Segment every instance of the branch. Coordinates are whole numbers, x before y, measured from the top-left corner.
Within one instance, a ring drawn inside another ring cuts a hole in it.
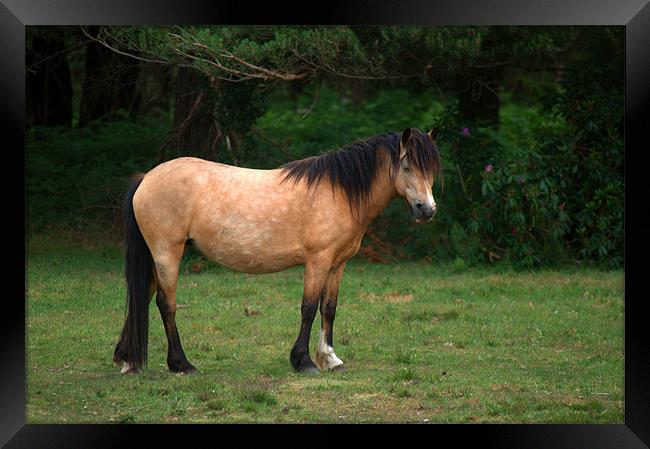
[[[393,254],[392,249],[389,245],[382,241],[371,229],[367,229],[365,234],[369,237],[376,246],[388,256],[395,261],[399,261],[399,259]]]
[[[160,147],[158,153],[158,160],[162,161],[164,157],[164,152],[166,147],[171,144],[172,140],[176,140],[177,146],[180,140],[180,136],[185,132],[185,130],[194,119],[194,115],[204,96],[205,91],[200,91],[195,100],[188,114],[175,131]]]
[[[289,157],[291,157],[290,156],[285,146],[276,142],[265,135],[262,132],[255,128],[251,128],[250,131],[254,134],[273,145],[274,146],[280,150],[284,156]]]
[[[50,55],[40,60],[29,65],[26,69],[33,72],[35,67],[44,63],[50,60],[73,52],[79,49],[84,47],[94,41],[90,39],[81,42],[76,45],[72,46]]]
[[[376,80],[391,79],[401,79],[417,77],[422,76],[419,73],[415,74],[384,75],[382,76],[358,75],[346,73],[338,71],[331,67],[320,65],[305,57],[301,55],[294,48],[293,52],[296,56],[296,57],[304,62],[317,68],[324,72],[337,76],[354,79]]]
[[[173,51],[179,55],[193,60],[200,61],[215,67],[220,70],[239,77],[241,78],[237,80],[231,78],[227,78],[217,75],[213,75],[217,78],[227,81],[242,81],[248,79],[268,79],[268,77],[263,75],[255,74],[244,72],[226,67],[217,62],[198,56],[192,55],[183,51],[178,48],[174,48]],[[191,66],[194,67],[196,70],[196,66]]]
[[[169,61],[149,59],[119,50],[111,46],[103,40],[91,35],[86,31],[85,27],[81,27],[82,32],[91,40],[96,42],[107,48],[112,51],[121,55],[145,62],[153,63],[157,63],[167,65],[172,65]]]
[[[464,192],[467,198],[471,203],[472,199],[468,192],[465,184],[463,178],[460,167],[458,164],[455,164],[459,175],[459,179],[461,184],[462,189]]]
[[[256,65],[247,62],[235,56],[231,53],[223,50],[223,56],[227,58],[235,61],[247,67],[257,70],[270,76],[271,77],[280,79],[286,81],[295,81],[304,79],[310,74],[314,71],[306,71],[302,73],[295,74],[289,73],[283,73],[272,71]]]
[[[301,80],[307,78],[314,71],[305,71],[301,73],[284,73],[272,70],[253,64],[238,57],[224,49],[217,50],[220,56],[235,62],[258,73],[245,72],[224,66],[215,57],[215,61],[209,60],[183,51],[178,48],[173,48],[176,53],[186,57],[207,63],[219,69],[238,76],[252,78],[268,80],[273,78],[285,81],[292,81]],[[215,56],[212,49],[194,39],[191,44]],[[173,33],[169,34],[184,43],[187,43],[181,35]]]
[[[214,50],[203,44],[194,37],[190,43],[182,36],[176,33],[170,33],[169,35],[177,40],[180,45],[184,44],[193,46],[209,54],[214,59],[208,59],[182,50],[178,47],[174,47],[173,50],[178,55],[194,60],[203,62],[231,75],[243,78],[238,80],[216,76],[227,81],[241,81],[247,79],[261,79],[266,81],[276,79],[284,81],[295,81],[307,78],[314,71],[307,71],[300,73],[284,73],[258,66],[243,59],[224,49]],[[219,62],[219,57],[233,61],[239,65],[252,70],[252,72],[239,70],[234,68],[228,67]]]
[[[312,111],[316,104],[318,99],[319,99],[322,81],[318,83],[317,88],[316,95],[315,93],[314,99],[308,110],[300,117],[303,118],[303,119],[307,117]]]
[[[364,80],[379,80],[402,79],[420,77],[423,73],[388,73],[381,75],[365,75],[379,70],[364,59],[366,70],[352,68],[353,73],[339,71],[338,64],[334,67],[322,61],[315,61],[300,54],[297,48],[288,49],[296,58],[289,56],[283,60],[282,66],[288,63],[298,64],[297,73],[285,72],[280,69],[263,67],[241,57],[224,48],[211,48],[198,40],[196,36],[180,28],[176,32],[168,31],[167,36],[173,40],[169,45],[172,54],[163,57],[166,61],[157,57],[141,56],[146,54],[146,50],[139,49],[137,43],[124,36],[113,36],[102,29],[97,37],[91,36],[86,29],[82,28],[83,33],[89,38],[116,53],[144,62],[192,68],[198,70],[212,78],[232,82],[239,82],[252,79],[264,81],[263,85],[273,85],[279,81],[294,81],[305,80],[319,72],[325,72],[339,77]],[[173,55],[180,57],[181,61],[175,62]],[[225,60],[231,63],[234,67],[229,64],[224,64]],[[328,44],[336,47],[337,43]],[[345,60],[340,63],[345,66]],[[102,32],[107,35],[102,36]]]

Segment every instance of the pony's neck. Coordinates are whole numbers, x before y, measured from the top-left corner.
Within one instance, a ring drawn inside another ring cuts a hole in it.
[[[367,226],[380,214],[397,195],[394,185],[390,178],[390,158],[388,150],[378,147],[379,165],[377,174],[371,189],[371,198],[361,215],[361,222]]]

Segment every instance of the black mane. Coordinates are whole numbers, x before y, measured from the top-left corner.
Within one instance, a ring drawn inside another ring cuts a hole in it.
[[[340,187],[346,194],[352,210],[357,210],[362,203],[370,199],[372,185],[377,175],[379,167],[378,148],[384,148],[388,151],[393,168],[391,174],[396,173],[399,166],[400,142],[401,133],[388,133],[352,143],[329,153],[287,163],[279,167],[286,172],[284,180],[292,180],[296,183],[305,178],[308,186],[317,185],[324,176],[333,187]],[[440,157],[436,147],[429,136],[412,127],[411,132],[411,140],[407,148],[406,156],[412,166],[425,173],[433,172],[435,178],[438,177],[441,167]]]

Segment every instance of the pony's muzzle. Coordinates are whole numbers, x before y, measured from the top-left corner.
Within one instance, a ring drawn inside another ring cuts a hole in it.
[[[417,222],[422,223],[427,222],[431,220],[435,214],[436,210],[435,206],[425,203],[417,203],[413,210],[414,216]]]

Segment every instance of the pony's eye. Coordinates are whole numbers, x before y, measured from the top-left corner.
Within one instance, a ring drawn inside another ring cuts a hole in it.
[[[404,166],[403,169],[405,172],[409,172],[410,170],[411,169],[407,166]]]

